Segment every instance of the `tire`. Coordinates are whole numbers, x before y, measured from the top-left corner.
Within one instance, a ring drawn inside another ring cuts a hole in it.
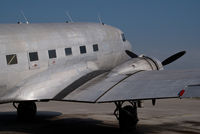
[[[20,102],[17,109],[17,115],[19,120],[30,121],[28,120],[33,120],[34,116],[35,117],[37,110],[37,108],[35,102]]]
[[[120,109],[119,112],[119,121],[120,129],[125,130],[129,130],[127,131],[131,130],[135,130],[137,125],[138,120],[137,113],[137,108],[129,105],[127,106],[126,106]]]

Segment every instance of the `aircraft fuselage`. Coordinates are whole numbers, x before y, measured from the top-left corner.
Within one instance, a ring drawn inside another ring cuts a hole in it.
[[[9,90],[15,88],[17,84],[24,81],[32,76],[49,69],[54,69],[62,67],[68,68],[72,67],[76,69],[76,65],[79,66],[84,66],[80,68],[82,69],[99,70],[111,70],[112,68],[129,59],[129,57],[125,54],[124,50],[130,50],[131,46],[129,42],[125,40],[123,32],[116,28],[106,25],[91,23],[46,23],[42,24],[0,24],[0,84],[0,97],[5,95]],[[76,74],[74,73],[70,73],[69,78]],[[76,73],[83,70],[81,70],[77,67]]]

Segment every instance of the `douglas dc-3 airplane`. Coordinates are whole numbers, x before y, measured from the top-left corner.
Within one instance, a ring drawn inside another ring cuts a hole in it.
[[[35,102],[56,100],[61,101],[91,103],[115,103],[116,107],[114,114],[118,120],[121,128],[125,128],[135,127],[138,121],[137,112],[137,107],[140,107],[142,100],[152,100],[153,105],[159,99],[193,97],[200,97],[200,92],[199,88],[200,84],[200,70],[167,71],[163,70],[164,66],[174,61],[184,55],[185,51],[179,52],[161,62],[157,59],[142,55],[138,56],[131,51],[131,45],[126,39],[123,32],[118,29],[108,25],[100,23],[46,23],[42,24],[0,24],[0,103],[12,103],[17,110],[18,119],[32,119],[36,114],[37,110]]]

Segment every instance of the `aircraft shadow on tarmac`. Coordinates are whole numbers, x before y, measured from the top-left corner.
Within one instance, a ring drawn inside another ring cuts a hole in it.
[[[57,133],[58,134],[67,133],[72,134],[70,133],[77,134],[83,133],[92,134],[114,134],[123,133],[125,132],[121,132],[117,124],[111,125],[106,123],[102,120],[98,120],[90,118],[76,118],[76,115],[65,115],[61,118],[56,118],[61,116],[62,114],[63,113],[55,112],[43,111],[39,111],[37,117],[32,121],[26,122],[18,121],[17,119],[16,112],[0,112],[0,134],[3,133],[21,133],[42,134],[46,133],[50,134],[52,133],[53,134]],[[155,134],[153,133],[158,134],[161,132],[173,132],[183,134],[199,134],[200,130],[200,129],[196,129],[191,127],[184,127],[179,124],[184,123],[191,124],[188,126],[200,126],[200,122],[188,121],[184,121],[186,122],[174,123],[166,123],[159,125],[147,125],[139,124],[137,130],[130,133],[143,134],[148,134],[150,133]]]

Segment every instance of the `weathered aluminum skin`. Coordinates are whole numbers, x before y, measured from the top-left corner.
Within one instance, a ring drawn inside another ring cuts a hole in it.
[[[116,66],[128,60],[130,58],[125,54],[124,50],[131,49],[129,41],[123,42],[121,37],[122,31],[116,28],[106,25],[94,23],[49,23],[47,24],[0,24],[0,90],[0,101],[5,102],[25,100],[33,100],[52,99],[64,89],[78,79],[96,70],[110,70]],[[6,54],[17,54],[18,64],[12,65],[7,65],[6,60]],[[37,51],[39,56],[39,61],[35,62],[29,62],[28,52],[34,52]],[[57,55],[57,59],[48,59],[48,50],[52,49],[56,49]],[[73,54],[70,56],[65,56],[64,48],[71,47]],[[80,54],[79,46],[83,45],[85,45],[87,50],[87,54]],[[92,44],[99,44],[99,52],[93,52]],[[33,66],[37,64],[37,68]]]

